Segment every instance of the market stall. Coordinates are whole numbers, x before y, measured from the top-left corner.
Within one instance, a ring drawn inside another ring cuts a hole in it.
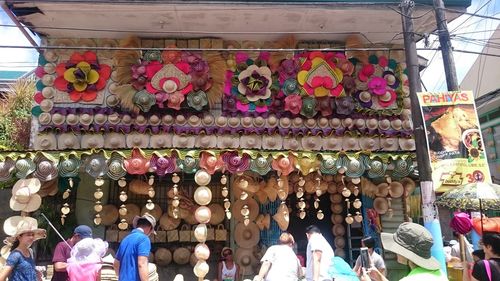
[[[40,58],[36,73],[39,78],[33,111],[37,133],[33,140],[34,151],[1,154],[0,180],[24,181],[31,178],[41,182],[41,189],[29,197],[43,198],[35,209],[14,208],[24,215],[36,215],[39,205],[52,201],[61,225],[67,225],[70,217],[75,216],[77,222],[92,225],[114,250],[129,230],[134,216],[148,212],[158,220],[157,236],[151,237],[153,245],[151,260],[155,262],[160,276],[182,273],[186,276],[214,277],[222,248],[228,246],[235,248],[236,260],[245,276],[252,276],[258,268],[258,260],[267,247],[275,243],[281,231],[289,231],[302,242],[305,238],[301,231],[304,225],[319,224],[338,255],[352,263],[362,235],[392,228],[381,223],[381,216],[398,224],[407,218],[410,207],[408,196],[414,189],[414,148],[407,80],[401,51],[370,53],[365,52],[275,51],[271,49],[315,48],[321,46],[314,42],[295,42],[292,37],[275,42],[224,41],[216,39],[176,40],[144,40],[129,38],[122,41],[99,39],[52,39],[46,45],[60,47],[48,50]],[[298,254],[304,254],[304,244],[298,243]],[[346,47],[356,42],[357,38],[347,38]],[[71,50],[75,46],[86,46],[85,50]],[[14,200],[22,195],[13,189]]]

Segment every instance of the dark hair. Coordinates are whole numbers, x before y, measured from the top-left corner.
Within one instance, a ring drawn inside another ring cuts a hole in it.
[[[310,234],[317,233],[321,234],[321,232],[319,228],[315,225],[311,225],[309,226],[305,229],[307,234]]]
[[[365,236],[362,240],[363,243],[365,247],[372,249],[375,247],[375,239],[373,237],[369,236]]]
[[[484,232],[483,234],[482,241],[485,246],[487,245],[492,247],[492,252],[497,255],[500,255],[500,233],[496,232]]]
[[[459,233],[455,231],[452,232],[453,236],[453,237],[458,238],[459,238]]]
[[[477,256],[480,260],[484,260],[485,259],[485,255],[484,250],[480,249],[478,250],[474,250],[472,253],[473,256]]]
[[[151,227],[152,229],[152,225],[147,219],[141,218],[137,220],[137,222],[136,226],[139,227]]]
[[[11,251],[15,249],[19,246],[20,242],[18,238],[16,238],[16,239],[13,243],[11,249]]]

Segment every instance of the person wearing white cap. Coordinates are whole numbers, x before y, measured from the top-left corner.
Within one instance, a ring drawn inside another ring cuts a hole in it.
[[[398,263],[404,264],[409,266],[411,270],[409,274],[399,281],[448,281],[447,277],[440,269],[440,264],[431,254],[431,248],[434,242],[430,232],[424,227],[418,224],[407,222],[403,222],[398,228],[394,234],[390,233],[381,233],[381,238],[384,249],[397,254],[397,259]],[[361,277],[361,281],[367,281],[371,280],[382,281],[387,281],[388,279],[374,267],[368,269],[369,277],[367,273]]]
[[[154,228],[156,224],[156,219],[148,213],[147,213],[140,217],[138,216],[134,217],[133,224],[134,230],[122,240],[119,246],[114,263],[114,268],[119,280],[122,281],[147,281],[149,278],[148,259],[151,249],[151,243],[149,237],[150,234],[155,234]]]

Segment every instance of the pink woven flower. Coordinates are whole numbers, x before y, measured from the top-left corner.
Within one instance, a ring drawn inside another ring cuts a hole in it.
[[[387,81],[384,78],[380,77],[374,77],[368,82],[368,86],[369,88],[372,93],[381,96],[379,95],[384,95],[386,92]]]
[[[150,161],[150,166],[155,172],[158,176],[164,176],[167,174],[172,173],[177,169],[176,162],[176,158],[175,156],[167,157],[160,157],[156,155],[153,155]]]
[[[294,114],[299,114],[301,110],[302,106],[302,101],[301,96],[297,95],[290,95],[285,98],[285,110],[288,111],[292,112]]]
[[[248,155],[244,154],[244,155],[240,157],[237,152],[226,152],[221,157],[225,164],[226,168],[226,170],[230,172],[231,173],[241,173],[249,169],[250,165],[250,158]]]

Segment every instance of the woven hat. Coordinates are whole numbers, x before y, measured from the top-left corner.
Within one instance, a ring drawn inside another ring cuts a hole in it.
[[[380,141],[382,150],[389,151],[397,151],[399,148],[399,143],[397,138],[381,138]]]
[[[128,134],[126,138],[126,143],[127,147],[132,148],[138,147],[142,148],[144,147],[148,147],[149,143],[149,135],[142,133],[134,132],[129,134]]]
[[[402,150],[412,151],[416,149],[415,144],[415,140],[410,138],[399,138],[399,146],[400,146]]]
[[[104,139],[105,147],[108,148],[125,148],[126,146],[126,142],[125,138],[127,137],[121,133],[114,132],[104,133]]]
[[[364,164],[363,164],[360,158],[359,160],[357,159],[351,158],[348,165],[347,164],[347,169],[345,173],[346,175],[347,176],[353,178],[358,178],[362,176],[364,174],[365,170]]]
[[[252,222],[250,222],[246,227],[245,224],[241,222],[236,225],[234,233],[234,237],[236,244],[240,247],[249,248],[255,246],[259,243],[260,239],[260,231],[256,223]]]
[[[225,213],[224,209],[220,204],[214,203],[208,206],[211,212],[210,224],[215,225],[217,225],[224,222],[225,217]]]
[[[397,159],[393,162],[394,168],[392,174],[395,178],[402,178],[408,176],[413,170],[413,161],[411,157],[407,157],[406,159],[402,158]]]
[[[343,237],[345,234],[346,229],[345,229],[344,225],[339,223],[340,224],[335,224],[332,229],[333,234],[336,236],[338,236]],[[342,222],[343,220],[341,216]]]
[[[389,185],[386,183],[384,182],[377,185],[377,187],[376,196],[381,197],[386,197],[389,193]]]
[[[176,264],[180,265],[184,265],[189,263],[191,253],[188,249],[184,247],[180,247],[175,250],[173,254],[173,259]]]
[[[294,136],[292,137],[284,137],[283,140],[283,149],[286,150],[301,150],[302,148],[301,141],[299,136]]]
[[[46,229],[39,229],[37,222],[35,219],[28,217],[15,216],[7,219],[4,223],[4,232],[10,236],[5,239],[10,243],[13,243],[17,237],[24,233],[33,232],[35,236],[34,239],[35,241],[41,239],[46,238]]]
[[[162,133],[164,134],[152,135],[151,134],[150,141],[150,146],[153,148],[159,148],[168,147],[172,147],[172,139],[173,135],[170,133]]]
[[[0,181],[6,181],[10,180],[12,176],[12,172],[14,169],[15,165],[15,161],[9,157],[7,157],[4,162],[0,162]]]
[[[389,185],[389,193],[392,198],[400,198],[404,193],[404,188],[402,184],[400,182],[392,181]]]
[[[195,147],[204,148],[216,148],[217,146],[217,136],[215,135],[207,135],[201,134],[200,136],[195,139]]]
[[[380,140],[379,138],[371,137],[362,137],[359,139],[359,143],[362,150],[366,150],[373,151],[378,150],[380,147]]]
[[[77,136],[73,133],[67,132],[69,133],[63,133],[58,136],[58,140],[57,143],[58,149],[64,150],[65,149],[76,149],[80,148],[80,142]]]
[[[410,178],[406,177],[400,180],[400,181],[404,188],[405,192],[404,191],[405,196],[408,196],[412,194],[416,187],[416,185],[414,181]]]
[[[236,251],[234,255],[234,259],[236,263],[240,266],[240,272],[245,275],[249,275],[254,274],[254,270],[253,267],[257,265],[258,261],[253,252],[254,252],[252,248],[245,248],[239,247]]]
[[[164,267],[170,264],[172,260],[172,254],[169,249],[163,248],[164,247],[159,247],[155,252],[155,264],[156,264],[161,267]]]
[[[197,171],[198,167],[199,160],[189,156],[187,156],[183,159],[178,159],[177,162],[177,166],[185,173],[191,174]]]
[[[101,224],[107,226],[113,225],[117,220],[119,216],[118,210],[116,206],[111,204],[108,204],[103,206],[101,213],[100,211],[101,220],[102,218]]]
[[[254,172],[258,173],[260,175],[266,175],[271,169],[272,158],[270,157],[266,157],[260,156],[255,159],[251,159],[250,169]]]
[[[260,149],[262,146],[262,138],[260,135],[254,134],[250,134],[252,135],[244,135],[240,137],[240,146],[241,148],[252,149]]]
[[[96,134],[85,134],[87,135],[83,135],[81,139],[81,144],[82,148],[100,148],[104,147],[104,138],[102,135]]]
[[[55,179],[48,181],[42,183],[39,191],[38,192],[38,193],[42,198],[48,196],[53,196],[57,194],[58,190],[58,180],[56,177]]]
[[[36,178],[29,179],[21,179],[16,182],[12,190],[12,196],[10,200],[10,208],[15,211],[31,212],[35,211],[40,207],[41,203],[41,197],[37,193],[40,189],[41,185],[40,180]]]
[[[170,157],[159,156],[155,154],[151,157],[150,164],[150,169],[156,172],[156,174],[160,176],[164,176],[167,174],[173,173],[177,168],[177,158],[173,155]]]
[[[373,207],[377,212],[379,214],[385,214],[388,210],[388,202],[386,198],[384,197],[377,197],[373,202]]]
[[[66,121],[68,125],[74,126],[78,124],[79,120],[79,116],[75,114],[68,114],[66,117]]]
[[[82,162],[80,159],[73,156],[70,156],[70,157],[59,162],[58,166],[59,176],[62,177],[74,177],[78,176],[79,172],[80,166]]]
[[[387,168],[387,164],[383,162],[380,158],[373,158],[369,163],[368,173],[367,174],[369,178],[379,178],[384,176]]]
[[[159,222],[160,227],[164,230],[171,230],[176,229],[179,225],[181,221],[181,219],[179,218],[174,218],[168,215],[168,213],[165,213],[160,217]]]
[[[58,173],[58,171],[56,165],[51,161],[42,156],[43,157],[41,157],[36,156],[35,160],[37,167],[36,171],[34,172],[33,176],[41,181],[49,181],[57,177]]]
[[[244,174],[243,175],[239,175],[235,176],[233,185],[240,190],[244,191],[248,193],[252,194],[258,191],[260,187],[259,182],[254,178],[248,175]]]
[[[259,213],[259,206],[257,202],[252,198],[248,198],[245,200],[239,200],[235,201],[232,207],[232,213],[235,220],[239,222],[243,222],[244,218],[242,214],[241,215],[241,211],[244,205],[247,205],[249,210],[249,217],[250,221],[254,221],[257,217]]]
[[[35,150],[53,150],[57,149],[57,142],[56,137],[54,133],[43,133],[45,134],[40,134],[36,137],[34,145]]]
[[[335,237],[334,242],[335,247],[338,248],[344,248],[346,244],[346,241],[344,237],[342,237],[338,236],[340,237]]]
[[[150,166],[150,164],[149,160],[145,158],[145,156],[141,153],[139,149],[134,148],[132,151],[131,157],[126,159],[124,163],[125,168],[129,174],[141,174],[139,175],[145,174],[148,170]]]
[[[419,266],[429,270],[436,270],[440,268],[440,264],[431,254],[431,248],[434,243],[431,233],[424,227],[418,224],[407,222],[403,222],[398,228],[394,234],[390,233],[381,233],[381,238],[384,249],[400,255],[406,258]]]
[[[174,134],[172,139],[172,143],[173,147],[182,148],[192,148],[195,146],[196,138],[195,136],[187,135],[183,135],[185,134],[180,135]]]
[[[147,220],[154,230],[156,223],[157,220],[155,218],[151,213],[147,212],[144,212],[140,215],[142,216],[135,216],[132,222],[133,228],[137,228],[137,224],[140,219],[144,219]],[[155,231],[154,234],[156,234]],[[156,209],[156,204],[155,207]],[[160,215],[161,217],[161,214]]]
[[[284,231],[288,230],[289,220],[290,222],[288,209],[286,205],[287,204],[281,204],[278,208],[277,212],[273,215],[273,219],[277,222],[280,229]]]
[[[269,229],[270,227],[270,215],[268,214],[259,214],[257,218],[256,219],[256,223],[259,228],[261,231],[265,229]]]
[[[53,124],[57,126],[59,126],[65,123],[65,116],[59,113],[53,113],[51,119]]]
[[[289,175],[295,168],[295,157],[291,155],[287,156],[289,157],[282,156],[276,159],[273,159],[272,164],[272,168],[276,171],[282,175]]]
[[[122,157],[117,154],[113,154],[109,160],[108,161],[108,167],[107,176],[112,179],[114,180],[118,180],[126,175],[127,173],[124,166],[124,162]]]
[[[264,135],[262,138],[262,148],[271,150],[272,149],[282,149],[283,139],[280,135]]]
[[[36,170],[36,165],[32,159],[28,158],[21,158],[17,160],[15,164],[16,173],[16,177],[21,179],[25,178]]]
[[[352,137],[344,136],[342,142],[343,151],[344,150],[348,151],[355,150],[359,150],[360,148],[358,140],[358,138]]]
[[[95,178],[100,177],[106,174],[108,170],[108,166],[106,162],[107,162],[105,158],[102,154],[98,153],[100,154],[93,154],[87,157],[84,162],[83,164],[85,172],[89,174],[91,177]]]
[[[338,136],[332,135],[323,138],[323,143],[322,145],[325,150],[330,150],[337,151],[342,150],[342,142],[343,138]]]

